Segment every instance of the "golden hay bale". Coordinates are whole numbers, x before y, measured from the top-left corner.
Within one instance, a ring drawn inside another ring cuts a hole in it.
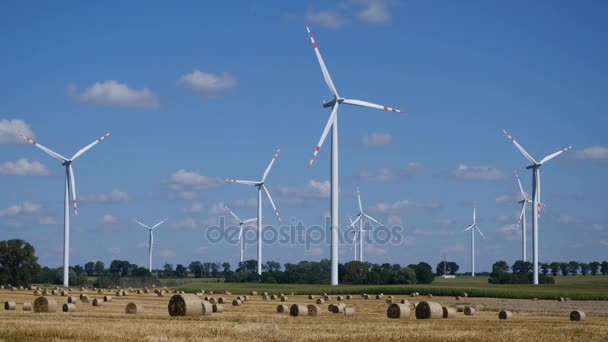
[[[144,294],[148,294],[150,291],[146,288],[143,290]]]
[[[244,301],[243,298],[244,297],[238,296],[234,299],[237,299],[243,301]]]
[[[168,311],[170,316],[200,316],[202,313],[202,308],[201,301],[196,295],[192,294],[174,294],[170,299],[168,306]]]
[[[224,294],[227,295],[232,295],[232,293],[228,291],[224,291]]]
[[[101,306],[103,302],[101,299],[95,298],[94,300],[93,298],[92,305],[95,306]]]
[[[580,321],[585,320],[586,316],[586,315],[583,311],[579,310],[575,310],[570,313],[570,320],[573,321]]]
[[[565,301],[569,301],[572,299],[570,297],[566,297],[565,300]]]
[[[310,300],[315,299],[315,296],[313,295],[309,295],[308,298]]]
[[[416,294],[415,293],[411,293],[410,296],[410,297],[414,298],[412,297],[416,297]]]
[[[352,298],[352,296],[350,295],[346,295],[346,300],[351,300]]]
[[[102,289],[98,289],[97,292],[99,294],[103,294],[103,290]]]
[[[452,307],[442,307],[443,313],[443,318],[452,318],[456,316],[456,309]]]
[[[45,289],[42,291],[42,295],[45,296],[47,296],[49,292],[48,293],[47,289]]]
[[[103,297],[103,301],[106,302],[112,302],[112,297],[107,295]]]
[[[343,297],[339,295],[339,296],[336,297],[336,300],[338,301],[342,301],[345,299]]]
[[[208,300],[211,304],[213,304],[217,303],[216,299],[213,297],[209,297]]]
[[[67,298],[67,302],[70,303],[75,304],[78,300],[78,298],[74,296],[70,296]]]
[[[251,290],[250,295],[258,295],[257,291],[252,291]]]
[[[475,313],[475,308],[470,306],[466,306],[464,309],[464,314],[470,316],[474,315]]]
[[[365,294],[364,299],[368,300],[369,298],[370,300],[371,296],[367,294]]]
[[[327,301],[331,300],[331,296],[327,295],[324,295],[323,299],[326,301]]]
[[[223,297],[219,297],[217,300],[218,305],[219,304],[223,304],[225,303],[225,299]]]
[[[77,309],[76,308],[75,304],[71,303],[64,303],[62,307],[62,311],[65,312],[73,312]]]
[[[457,305],[456,308],[457,312],[464,312],[464,310],[465,306],[463,305]]]
[[[85,291],[85,289],[86,288],[82,287],[81,286],[80,291]]]
[[[499,312],[499,319],[502,320],[510,320],[512,317],[512,312],[510,311],[503,310]]]
[[[328,294],[324,292],[323,295],[323,297],[328,296]]]
[[[309,304],[307,307],[309,317],[310,316],[318,316],[320,312],[320,308],[317,306],[313,304]]]
[[[410,310],[409,305],[401,304],[394,303],[389,306],[387,310],[387,317],[390,319],[408,319],[410,315]]]
[[[142,314],[144,313],[144,309],[143,305],[138,304],[134,303],[128,303],[125,308],[125,313],[128,314]]]
[[[213,291],[209,291],[208,294],[213,295],[214,294]]]
[[[249,301],[249,299],[248,295],[244,295],[242,298],[242,301]]]
[[[538,301],[538,299],[539,298],[535,297],[534,296],[533,301]]]
[[[325,299],[319,298],[316,300],[316,304],[324,304],[325,301],[323,300]]]
[[[269,296],[267,295],[263,295],[262,298],[264,300],[268,300],[269,298]]]
[[[15,287],[11,287],[11,291],[16,291],[19,290]]]
[[[467,296],[468,298],[468,294],[467,293],[463,293],[463,295],[462,296],[466,298]]]
[[[462,297],[460,296],[456,296],[455,299],[456,300],[458,301],[461,300]]]
[[[392,299],[386,299],[386,304],[392,304],[396,302]]]
[[[57,295],[58,293],[58,291],[54,289],[50,291],[51,295]]]
[[[564,297],[559,297],[558,300],[560,302],[564,302],[565,301]]]
[[[270,299],[272,300],[275,300],[276,298],[277,297],[273,294],[274,295],[270,295]]]
[[[267,292],[263,292],[263,295],[268,296],[268,293]]]
[[[82,303],[89,303],[89,297],[86,295],[82,295],[80,300],[81,300]]]
[[[346,307],[346,305],[342,303],[338,304],[333,305],[332,310],[330,310],[334,313],[339,313],[343,312]]]
[[[38,290],[35,290],[33,293],[34,296],[41,296],[42,294],[42,292]]]
[[[34,310],[34,312],[39,313],[52,313],[56,312],[57,308],[57,304],[55,300],[51,298],[43,297],[38,297],[34,302],[33,306]]]
[[[159,291],[158,293],[157,291],[157,296],[159,297],[163,297],[164,296],[164,292],[163,291]]]
[[[235,306],[239,306],[243,303],[240,300],[236,299],[232,301],[232,305]]]
[[[409,306],[409,301],[405,299],[403,299],[399,302],[402,304],[405,304]]]
[[[432,294],[428,294],[427,297],[427,298],[431,299],[429,298],[433,298],[433,295]]]
[[[348,307],[344,309],[344,316],[354,316],[355,314],[355,309],[351,307]]]
[[[443,309],[440,304],[436,302],[426,301],[422,301],[416,306],[415,313],[417,319],[438,319],[443,318]]]
[[[6,301],[4,305],[5,310],[16,310],[16,303],[13,301]]]
[[[288,301],[288,297],[284,296],[283,295],[280,299],[282,303],[283,302]]]
[[[382,299],[384,295],[381,293],[376,295],[376,299]]]
[[[201,304],[202,315],[205,316],[210,316],[213,312],[213,304],[207,301],[202,301]]]
[[[68,296],[69,294],[69,292],[65,290],[61,290],[60,295],[63,296]]]
[[[306,315],[308,312],[308,308],[304,305],[297,304],[293,304],[290,308],[290,312],[289,310],[290,316],[291,316],[297,317],[295,316]]]
[[[290,292],[290,295],[293,296],[295,295],[295,292]]]
[[[22,310],[25,311],[31,311],[32,309],[32,304],[29,302],[24,302],[22,305]]]
[[[277,306],[276,312],[279,313],[284,313],[288,312],[289,308],[287,305],[281,304]]]
[[[333,310],[334,304],[329,304],[328,307],[328,311],[333,313]]]
[[[363,299],[367,294],[366,293],[362,293],[361,296]]]

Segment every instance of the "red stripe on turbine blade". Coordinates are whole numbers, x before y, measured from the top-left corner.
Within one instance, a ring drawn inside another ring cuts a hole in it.
[[[386,106],[383,107],[384,110],[388,110],[388,107]]]
[[[320,149],[320,146],[317,146],[316,149],[317,153]]]
[[[313,38],[312,34],[309,30],[308,34],[310,38]]]
[[[317,45],[314,41],[312,44],[314,49],[317,49]]]

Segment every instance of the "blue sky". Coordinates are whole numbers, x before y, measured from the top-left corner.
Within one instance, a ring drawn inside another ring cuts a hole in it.
[[[0,239],[22,238],[33,243],[43,265],[61,266],[63,230],[63,168],[53,159],[14,136],[26,132],[51,149],[68,156],[111,129],[112,135],[74,163],[80,209],[78,217],[72,217],[71,264],[81,264],[90,260],[126,259],[144,266],[147,262],[147,233],[132,222],[136,217],[150,224],[169,216],[170,220],[156,231],[154,267],[193,261],[238,261],[237,246],[207,242],[203,233],[229,205],[242,217],[255,217],[255,189],[223,182],[224,178],[258,179],[277,148],[282,149],[267,182],[285,224],[293,218],[307,225],[322,225],[329,210],[329,139],[310,170],[306,166],[330,113],[320,103],[331,98],[305,31],[304,22],[309,24],[340,95],[401,108],[405,115],[342,105],[339,116],[340,146],[340,222],[356,212],[355,186],[360,186],[366,210],[384,222],[405,227],[404,240],[398,245],[366,246],[365,260],[406,264],[424,260],[435,265],[445,253],[465,271],[470,271],[470,236],[462,231],[471,221],[472,201],[478,201],[478,224],[488,239],[477,244],[477,270],[487,270],[499,258],[512,262],[520,256],[518,191],[513,172],[517,168],[528,191],[532,182],[523,157],[499,130],[505,128],[537,159],[573,143],[575,149],[542,167],[542,199],[546,206],[541,219],[540,260],[605,260],[608,246],[608,218],[605,208],[608,185],[604,177],[608,163],[606,80],[608,73],[606,3],[601,1],[483,2],[345,0],[331,3],[322,1],[217,3],[185,2],[172,6],[162,2],[107,2],[103,4],[20,2],[3,2],[0,12],[0,153]],[[297,245],[264,247],[264,259],[285,262],[329,258],[329,246],[318,245],[308,249]],[[264,198],[265,226],[278,224]],[[350,243],[340,246],[341,262],[353,259]],[[246,248],[246,258],[255,258],[255,244]]]

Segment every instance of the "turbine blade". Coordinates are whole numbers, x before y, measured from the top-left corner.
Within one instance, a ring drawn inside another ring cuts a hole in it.
[[[341,102],[343,103],[351,105],[369,108],[382,110],[400,113],[402,111],[401,110],[394,108],[373,103],[365,101],[353,99],[345,99]]]
[[[94,146],[108,137],[111,133],[112,132],[109,132],[104,135],[88,145],[77,152],[74,155],[71,160],[75,160],[76,159]]]
[[[340,105],[336,102],[333,107],[329,118],[327,122],[325,127],[318,144],[316,147],[314,152],[308,165],[309,169],[311,167],[318,154],[323,143],[325,139],[328,134],[330,129],[334,123],[337,115],[337,111],[339,106]]]
[[[519,186],[520,190],[520,191],[522,195],[522,199],[526,200],[526,195],[521,182],[518,174],[516,170],[515,173]]]
[[[280,152],[280,148],[278,148],[272,159],[266,169],[264,173],[262,178],[262,182],[264,182],[268,174]]]
[[[246,220],[242,222],[244,224],[256,221],[258,219],[256,218],[252,218],[247,220]]]
[[[474,227],[474,224],[469,225],[464,231],[465,231],[465,232],[469,230]]]
[[[531,162],[535,164],[538,164],[530,154],[513,138],[507,131],[503,129],[503,133],[511,140],[516,147],[524,156],[527,159]]]
[[[366,214],[363,214],[366,218],[376,223],[377,224],[382,225],[382,223],[374,218]]]
[[[243,228],[243,224],[240,224],[240,229],[238,241],[240,242],[241,238],[242,238]]]
[[[321,68],[324,78],[330,90],[336,99],[340,97],[339,96],[323,60],[317,45],[309,28],[306,24],[306,28],[314,50]]]
[[[357,213],[356,219],[353,221],[351,226],[353,226],[353,228],[355,224],[362,218],[362,214],[360,212],[358,215]]]
[[[357,186],[357,193],[358,203],[360,211],[360,213],[363,213],[362,204],[359,188]]]
[[[475,227],[484,240],[485,240],[485,237],[477,226],[475,226]]]
[[[21,135],[21,138],[27,141],[40,149],[49,155],[63,162],[68,161],[68,159],[57,153],[51,150],[35,141],[25,136]]]
[[[228,209],[228,212],[234,217],[236,221],[240,223],[245,223],[243,222],[242,222],[240,218],[233,212],[232,211],[229,207]]]
[[[262,187],[264,190],[270,202],[277,217],[280,222],[281,220],[281,218],[279,213],[275,205],[269,192],[265,186],[263,184]]]
[[[552,159],[573,148],[572,144],[571,146],[569,146],[556,152],[545,157],[540,161],[540,164],[543,164]]]
[[[73,169],[71,163],[70,163],[68,167],[68,173],[72,197],[73,205],[75,215],[78,215],[77,204],[76,192],[75,179]]]
[[[255,186],[259,184],[261,182],[253,181],[244,180],[230,179],[225,179],[226,182],[239,183],[239,184],[250,185]]]
[[[147,229],[152,230],[152,228],[145,224],[139,221],[140,220],[135,220],[136,223],[143,227]]]
[[[473,224],[477,223],[476,222],[476,202],[474,202],[473,218]]]
[[[519,225],[523,219],[523,218],[525,211],[526,202],[525,201],[522,205],[522,210],[521,210],[518,222]]]
[[[165,218],[165,219],[159,222],[153,226],[152,227],[151,229],[154,229],[161,225],[169,219],[167,218]]]

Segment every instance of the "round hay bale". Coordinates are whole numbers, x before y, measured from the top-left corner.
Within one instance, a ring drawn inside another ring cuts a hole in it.
[[[585,320],[586,316],[586,315],[583,311],[579,310],[575,310],[570,313],[570,320],[573,321],[580,321]]]
[[[538,301],[538,298],[534,297],[533,300],[534,301]]]
[[[564,302],[565,301],[564,297],[559,297],[558,300],[558,302]]]
[[[236,299],[243,301],[244,301],[242,297],[241,296],[237,296]]]
[[[370,295],[366,294],[365,293],[364,299],[368,300],[372,297]]]
[[[214,305],[207,301],[202,301],[201,304],[202,315],[205,316],[210,316],[213,312],[213,305]],[[223,306],[222,309],[223,311]],[[216,305],[218,304],[214,304]]]
[[[223,297],[219,297],[217,300],[218,305],[219,304],[223,304],[225,303],[225,299]]]
[[[570,297],[566,297],[565,300],[565,301],[569,301],[572,299]]]
[[[401,304],[405,304],[409,306],[410,305],[408,300],[404,299],[403,298],[400,302]]]
[[[251,290],[250,295],[258,295],[257,291],[252,291]]]
[[[394,303],[396,302],[392,299],[386,299],[386,304],[390,304],[389,305]]]
[[[307,307],[309,317],[310,316],[318,316],[320,313],[320,308],[317,306],[313,304],[309,304]]]
[[[214,304],[218,303],[217,302],[215,298],[213,297],[209,297],[208,301],[210,302],[208,303]]]
[[[67,301],[68,303],[72,303],[73,304],[77,303],[78,299],[78,297],[72,296],[68,296]]]
[[[144,294],[148,294],[149,292],[149,291],[147,288],[143,290],[143,292]]]
[[[456,316],[456,309],[452,307],[442,307],[443,313],[443,318],[452,318]]]
[[[344,297],[339,295],[336,297],[337,302],[338,301],[343,301],[344,299]]]
[[[22,305],[22,310],[25,311],[31,311],[32,309],[32,304],[29,302],[24,302]]]
[[[51,298],[43,297],[38,297],[34,302],[33,306],[34,312],[39,313],[52,313],[56,312],[57,308],[57,304],[55,300]]]
[[[103,290],[102,289],[98,289],[97,292],[99,294],[103,294]]]
[[[315,299],[315,296],[314,295],[310,295],[309,294],[308,299],[311,300]]]
[[[73,312],[77,309],[76,308],[75,304],[71,303],[64,303],[62,307],[62,311],[65,312]]]
[[[282,301],[280,302],[284,302],[288,300],[288,297],[284,296],[282,296],[280,300]]]
[[[158,297],[163,297],[164,296],[164,292],[162,291],[158,291],[157,294]]]
[[[295,295],[295,292],[290,292],[290,295],[293,296]]]
[[[324,295],[323,298],[325,301],[329,301],[331,300],[331,296],[327,295]]]
[[[47,289],[44,289],[42,292],[42,296],[47,296],[49,292],[48,293]]]
[[[264,300],[268,300],[269,298],[269,296],[267,295],[263,295],[262,298]]]
[[[246,295],[244,295],[242,299],[242,301],[249,301],[249,297]]]
[[[144,309],[143,305],[138,304],[134,303],[128,303],[125,308],[125,313],[128,314],[142,314],[144,313]]]
[[[500,320],[510,320],[512,317],[512,312],[510,311],[503,310],[499,312],[499,316],[498,316]]]
[[[350,295],[346,295],[346,300],[351,300],[352,298],[352,296]]]
[[[464,310],[465,306],[463,305],[457,305],[456,308],[457,312],[464,312]]]
[[[38,290],[35,290],[33,293],[34,296],[41,296],[42,294],[42,292]]]
[[[324,304],[325,301],[323,300],[325,299],[319,298],[316,300],[316,304],[321,305],[319,304]]]
[[[139,294],[137,295],[142,294],[142,290],[137,289],[139,290],[136,291],[136,294]]]
[[[85,289],[86,288],[82,287],[81,286],[80,291],[85,291]]]
[[[89,297],[86,295],[82,295],[80,300],[81,300],[82,303],[89,303]]]
[[[366,293],[362,293],[361,296],[363,299],[367,294]]]
[[[213,295],[214,294],[213,291],[209,291],[208,294]]]
[[[11,287],[11,291],[17,291],[18,290],[17,287]]]
[[[272,300],[276,300],[276,296],[273,294],[274,295],[270,295],[270,299]]]
[[[464,314],[468,316],[471,316],[475,314],[475,308],[470,306],[466,306],[464,309]]]
[[[61,290],[60,295],[63,296],[68,296],[69,294],[69,292],[65,290]]]
[[[224,294],[227,295],[232,295],[232,293],[228,291],[224,291]]]
[[[290,308],[290,312],[289,310],[290,316],[296,317],[302,315],[306,315],[308,312],[308,308],[304,305],[297,304],[293,304]]]
[[[416,294],[415,293],[411,293],[410,296],[410,297],[414,298],[412,297],[416,297]]]
[[[50,291],[51,295],[57,295],[58,293],[58,291],[54,289]]]
[[[390,319],[408,319],[410,315],[410,310],[409,305],[401,304],[394,303],[389,306],[387,310],[387,317]]]
[[[103,302],[101,299],[95,298],[94,300],[93,298],[92,305],[95,306],[101,306]]]
[[[268,296],[268,293],[267,292],[263,292],[263,295]]]
[[[339,313],[343,312],[346,307],[346,305],[342,303],[338,304],[333,305],[332,310],[330,310],[334,313]]]
[[[194,294],[174,294],[170,299],[168,306],[168,311],[170,316],[200,316],[202,312],[201,300]]]
[[[103,301],[106,302],[112,302],[112,297],[107,295],[103,297]]]
[[[239,306],[243,303],[240,300],[236,299],[232,301],[232,305],[235,306]]]
[[[438,319],[443,318],[443,309],[440,304],[436,302],[426,301],[421,301],[416,307],[415,314],[417,319]]]
[[[222,313],[224,310],[223,306],[219,304],[213,304],[212,307],[212,312],[215,313]]]
[[[6,310],[16,310],[16,303],[13,301],[6,301],[4,304],[5,311]]]
[[[376,299],[382,299],[384,295],[382,294],[377,294],[376,297]]]
[[[276,310],[278,314],[279,313],[285,313],[289,311],[289,309],[287,305],[281,304],[279,305],[278,305]]]
[[[466,297],[464,298],[468,297],[468,294],[467,293],[463,293],[462,297]]]
[[[427,298],[431,299],[429,298],[433,298],[433,295],[432,294],[428,294],[427,297]]]
[[[355,309],[351,307],[348,307],[344,309],[344,316],[354,316],[355,314]]]
[[[455,299],[456,300],[458,301],[461,300],[462,297],[460,296],[456,296]]]

